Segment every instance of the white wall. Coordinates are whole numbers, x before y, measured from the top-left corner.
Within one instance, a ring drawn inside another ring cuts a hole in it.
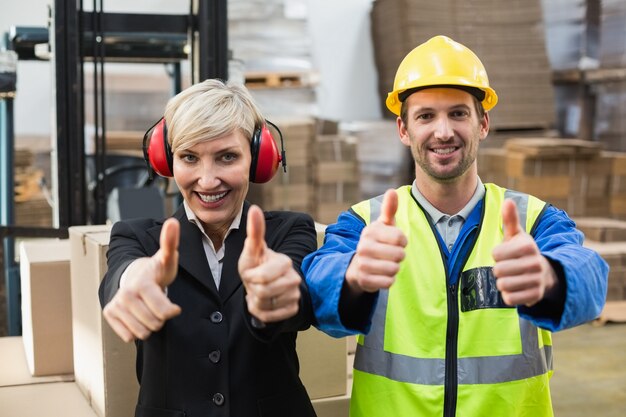
[[[337,120],[356,120],[381,118],[376,88],[377,78],[373,58],[369,16],[372,0],[282,0],[286,2],[303,2],[308,9],[313,58],[320,75],[320,83],[317,89],[319,116]],[[52,96],[51,63],[39,61],[20,61],[18,65],[17,92],[15,103],[15,135],[49,135],[51,127],[51,107],[55,104]],[[47,26],[49,0],[2,0],[0,19],[0,34],[4,34],[12,26]],[[104,0],[104,7],[106,12],[163,13],[183,14],[188,12],[189,0]],[[84,0],[84,8],[90,9],[93,2]]]
[[[317,90],[320,117],[344,121],[374,119],[379,119],[381,114],[377,89],[377,74],[374,62],[370,26],[370,11],[373,0],[309,0],[308,12],[312,41],[312,55],[320,73],[320,84]]]
[[[48,135],[50,130],[51,97],[50,88],[50,66],[49,62],[18,61],[17,94],[14,105],[15,115],[15,131],[16,135],[24,134],[29,135]],[[23,0],[19,1],[2,0],[0,19],[0,32],[2,36],[13,26],[46,26],[48,17],[47,0]]]

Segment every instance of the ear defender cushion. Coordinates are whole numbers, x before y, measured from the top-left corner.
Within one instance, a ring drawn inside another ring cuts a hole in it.
[[[252,160],[250,170],[250,181],[256,183],[264,183],[270,181],[275,174],[279,166],[281,156],[275,141],[266,125],[263,125],[262,128],[255,130],[251,143],[251,148]]]
[[[153,128],[147,148],[147,153],[148,161],[150,165],[158,175],[165,177],[173,177],[173,155],[167,137],[167,128],[163,117]]]

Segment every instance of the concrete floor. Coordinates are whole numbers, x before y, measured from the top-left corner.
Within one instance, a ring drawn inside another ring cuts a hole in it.
[[[553,334],[555,372],[551,380],[551,385],[555,417],[621,417],[626,416],[626,324],[608,323],[601,327],[588,324]]]

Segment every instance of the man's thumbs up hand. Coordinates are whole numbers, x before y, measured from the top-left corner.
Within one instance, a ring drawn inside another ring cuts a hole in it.
[[[176,219],[170,218],[163,225],[160,237],[160,248],[152,257],[138,258],[129,265],[124,273],[120,282],[120,288],[114,297],[104,308],[103,315],[112,328],[124,341],[129,342],[135,338],[140,339],[146,339],[151,333],[159,330],[167,320],[181,313],[180,307],[170,301],[164,291],[166,287],[172,283],[176,277],[178,268],[178,250],[180,231],[180,225]]]
[[[264,323],[280,321],[294,316],[299,310],[301,276],[293,269],[291,259],[285,254],[275,252],[267,247],[265,239],[265,219],[262,211],[257,205],[253,205],[248,209],[246,231],[247,235],[243,250],[239,259],[238,268],[241,279],[246,290],[246,300],[249,313]]]
[[[511,240],[515,236],[524,232],[519,222],[519,217],[515,203],[512,200],[508,199],[503,202],[502,211],[502,220],[504,232],[504,240],[507,241]]]
[[[395,226],[395,215],[398,208],[398,196],[396,190],[388,190],[384,195],[379,218],[363,229],[355,254],[346,272],[345,280],[353,293],[368,292],[375,292],[381,289],[388,288],[392,285],[400,268],[400,263],[404,259],[407,240],[403,232]]]
[[[384,195],[382,204],[381,209],[381,213],[378,220],[386,225],[391,226],[395,226],[395,215],[397,211],[398,207],[398,196],[396,190],[388,190]]]
[[[512,200],[504,200],[502,208],[503,242],[495,247],[492,253],[493,257],[496,262],[493,268],[493,273],[497,279],[496,284],[501,293],[505,303],[512,306],[517,305],[531,306],[542,300],[547,292],[555,290],[558,283],[558,279],[554,270],[547,259],[542,255],[535,241],[522,227],[519,222],[519,217],[516,206]]]

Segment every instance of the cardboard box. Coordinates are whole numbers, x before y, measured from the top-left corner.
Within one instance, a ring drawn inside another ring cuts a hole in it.
[[[317,240],[317,244],[318,248],[322,246],[324,242],[325,232],[327,225],[322,223],[316,222],[315,223],[316,234]]]
[[[479,162],[478,161],[479,173],[481,174],[481,178],[485,173],[496,174],[505,174],[507,170],[507,150],[500,148],[479,148],[478,158]]]
[[[298,333],[296,347],[300,365],[300,377],[311,399],[315,399],[345,395],[347,391],[347,357],[348,345],[347,338],[333,338],[312,327],[307,331]],[[316,222],[315,225],[318,247],[323,246],[326,225]]]
[[[32,376],[28,368],[22,338],[21,336],[13,336],[9,337],[0,337],[0,387],[36,384],[51,382],[66,382],[74,380],[74,375],[70,374],[43,376]]]
[[[47,239],[38,241],[24,241],[20,243],[20,258],[22,325],[22,339],[29,371],[34,376],[69,374],[73,373],[72,326],[70,280],[70,253],[68,240]]]
[[[69,228],[71,252],[71,277],[74,371],[77,385],[100,417],[133,416],[138,394],[138,384],[135,372],[135,362],[136,352],[133,344],[126,344],[116,335],[103,318],[98,297],[98,288],[106,270],[106,256],[110,235],[110,226],[95,225],[97,226],[75,226]]]
[[[54,416],[73,417],[97,417],[96,413],[90,408],[89,404],[81,393],[74,382],[57,382],[55,383],[42,383],[5,387],[0,387],[0,415],[5,416],[36,417],[50,417]]]
[[[626,301],[607,301],[600,316],[596,321],[595,324],[602,325],[606,324],[608,322],[615,322],[622,323],[626,322]]]
[[[582,231],[587,239],[599,242],[613,242],[626,241],[626,222],[614,219],[595,217],[574,218],[578,229]]]
[[[308,331],[298,333],[296,348],[300,364],[300,377],[311,399],[316,399],[335,396],[345,395],[347,391],[347,343],[346,338],[335,339],[312,327]]]
[[[349,209],[352,204],[348,202],[342,202],[340,203],[318,203],[316,206],[313,214],[315,221],[325,224],[332,224],[337,222],[337,219],[340,213]]]
[[[340,396],[318,399],[312,401],[313,406],[318,417],[347,417],[349,414],[350,394]]]
[[[511,178],[510,184],[511,184],[509,188],[536,196],[538,198],[552,202],[553,199],[560,199],[569,197],[572,190],[572,179],[567,176],[545,176],[543,177],[529,177]]]
[[[320,184],[332,184],[339,182],[357,183],[359,178],[359,169],[357,160],[351,161],[318,161],[314,167],[314,177],[316,182]]]
[[[334,134],[336,135],[316,135],[314,143],[314,158],[316,162],[326,162],[330,161],[341,162],[357,161],[358,140],[355,136]]]
[[[344,182],[338,182],[334,183],[318,184],[315,190],[314,197],[316,203],[345,203],[344,210],[348,208],[354,204],[359,202],[360,192],[360,188],[358,183]]]
[[[357,346],[357,336],[349,336],[347,337],[348,347],[348,353],[351,354],[355,354]]]

